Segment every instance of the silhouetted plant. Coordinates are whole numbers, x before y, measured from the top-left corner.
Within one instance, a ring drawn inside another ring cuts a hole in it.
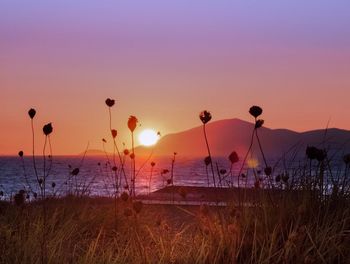
[[[34,171],[37,181],[39,181],[39,177],[36,164],[35,153],[35,140],[34,123],[34,118],[36,114],[36,110],[32,108],[28,111],[28,114],[31,120],[32,139],[32,159]],[[41,193],[42,195],[42,190],[40,186],[39,185]]]
[[[134,132],[137,126],[138,120],[135,116],[130,116],[127,123],[129,129],[131,133],[132,148],[132,152],[130,155],[130,156],[132,160],[132,194],[135,198],[135,193],[136,167],[135,155],[134,136]]]
[[[164,174],[165,175],[169,173],[169,170],[167,169],[163,169],[160,171],[161,177],[163,180],[163,185],[164,187],[164,182],[167,182],[167,179],[164,178]]]
[[[155,162],[151,162],[151,168],[149,180],[148,187],[148,194],[150,194],[151,186],[151,182],[153,174],[153,171],[156,164]]]
[[[115,223],[115,228],[117,228],[118,200],[117,198],[119,194],[119,191],[121,183],[121,175],[120,173],[118,174],[116,163],[116,151],[118,156],[120,164],[120,172],[123,174],[125,183],[125,187],[129,188],[129,186],[124,166],[125,159],[123,160],[116,141],[117,133],[118,135],[117,130],[113,129],[112,128],[112,120],[111,107],[115,105],[115,100],[108,98],[107,98],[105,102],[108,107],[109,113],[109,129],[110,129],[113,141],[113,160],[114,166],[112,167],[112,171],[114,178],[114,201]]]
[[[216,183],[215,179],[214,168],[213,166],[211,153],[207,137],[206,129],[206,125],[212,118],[212,116],[210,112],[206,110],[203,110],[199,115],[199,117],[203,124],[203,131],[206,145],[208,153],[209,159],[210,157],[210,163],[212,175],[213,179],[214,187],[216,187]]]
[[[108,98],[107,98],[105,102],[108,107],[112,107],[115,103],[115,100]]]
[[[25,164],[24,159],[24,153],[23,151],[19,151],[18,154],[21,160],[23,172],[24,177],[25,181],[26,184],[29,189],[30,192],[34,192],[33,191],[31,184],[29,182],[27,173]]]
[[[177,153],[178,152],[174,152],[173,155],[172,163],[171,164],[171,184],[174,185],[174,169],[175,161]]]
[[[232,171],[234,164],[235,164],[239,162],[239,158],[237,153],[238,152],[234,151],[228,156],[228,158],[230,162],[230,169],[228,173],[231,177],[231,185],[233,185],[233,178],[232,178],[233,176]]]
[[[310,166],[309,170],[310,180],[312,177],[312,161],[314,160],[318,161],[318,166],[317,166],[319,170],[318,175],[318,184],[319,184],[321,199],[323,195],[324,185],[324,174],[325,166],[324,162],[327,157],[327,153],[326,150],[317,148],[318,147],[311,146],[307,146],[306,150],[306,154],[309,160],[309,166]]]
[[[347,154],[343,156],[343,160],[346,165],[350,165],[350,154]]]
[[[249,110],[249,112],[255,119],[262,114],[263,111],[261,107],[257,106],[252,106]]]

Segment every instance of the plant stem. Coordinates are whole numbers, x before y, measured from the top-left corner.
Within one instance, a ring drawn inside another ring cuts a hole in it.
[[[214,169],[212,159],[209,145],[206,132],[206,126],[207,125],[203,124],[203,130],[206,144],[209,157],[210,158],[210,162],[212,174],[213,179],[214,187],[216,187],[216,183],[215,178]]]
[[[131,132],[132,144],[132,152],[133,156],[132,163],[132,171],[133,175],[132,180],[133,178],[132,183],[133,194],[134,198],[136,196],[135,191],[136,193],[135,186],[135,182],[136,178],[135,180],[136,173],[135,169],[136,165],[135,158],[136,160],[134,149],[135,151],[134,146],[134,132]]]

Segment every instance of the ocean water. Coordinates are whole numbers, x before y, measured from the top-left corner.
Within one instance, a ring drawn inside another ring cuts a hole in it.
[[[103,156],[89,157],[81,158],[83,157],[60,156],[45,160],[45,170],[48,175],[46,179],[46,187],[48,195],[64,195],[78,190],[92,196],[113,196],[115,179],[111,168],[115,165],[110,156],[109,161]],[[31,157],[26,157],[22,159],[19,157],[0,157],[0,191],[3,195],[0,199],[7,199],[17,192],[22,189],[27,190],[31,193],[37,192],[39,195],[39,190],[33,166],[33,161]],[[136,169],[137,174],[135,187],[136,186],[136,194],[145,194],[156,190],[165,187],[171,175],[172,157],[160,157],[151,159],[146,162],[137,160]],[[208,179],[205,165],[203,159],[195,158],[188,158],[176,156],[173,173],[174,185],[208,186]],[[287,171],[290,171],[290,178],[302,173],[303,165],[306,163],[297,162],[285,164],[272,161],[269,163],[274,165],[274,175]],[[222,186],[228,186],[232,180],[233,186],[237,186],[237,176],[241,167],[241,163],[236,163],[232,169],[232,174],[222,181]],[[216,171],[223,169],[230,170],[230,161],[226,158],[218,157],[213,159],[214,168]],[[245,179],[241,179],[241,186],[249,187],[253,186],[257,175],[253,176],[252,171]],[[39,178],[43,178],[44,168],[44,163],[42,157],[36,157],[36,164]],[[125,172],[130,186],[130,171],[131,163],[129,157],[125,163]],[[255,171],[262,171],[258,176],[261,180],[262,184],[267,181],[267,177],[263,173],[263,168],[259,168],[259,163]],[[156,163],[153,170],[151,184],[149,185],[151,170],[151,160]],[[213,182],[210,167],[208,167],[209,177],[209,185],[213,187]],[[79,168],[79,172],[77,176],[73,176],[71,173],[74,168]],[[123,174],[121,174],[120,186],[126,186]],[[169,173],[162,175],[164,169],[169,170]],[[242,172],[247,173],[246,167]],[[55,188],[52,187],[52,183],[55,183]],[[117,167],[120,167],[117,159]]]
[[[62,195],[73,191],[78,187],[82,192],[83,188],[89,195],[112,196],[114,192],[114,174],[112,170],[114,163],[110,157],[108,162],[107,158],[102,156],[90,157],[77,157],[59,156],[45,161],[45,170],[48,175],[46,179],[46,190],[50,194]],[[8,197],[22,189],[29,190],[39,193],[32,158],[27,156],[23,160],[19,157],[0,157],[0,190]],[[166,186],[167,180],[171,178],[172,156],[167,157],[160,157],[144,161],[138,161],[136,165],[136,193],[138,194],[151,192]],[[208,180],[205,166],[203,159],[199,159],[176,157],[173,172],[173,181],[175,185],[208,186]],[[226,169],[228,172],[230,168],[230,163],[228,159],[224,158],[217,158],[213,161],[217,162],[219,169]],[[36,165],[39,178],[43,178],[44,172],[44,163],[42,157],[36,157]],[[125,163],[124,168],[130,186],[130,173],[131,163],[129,158]],[[153,160],[156,164],[153,170],[150,188],[149,184],[151,173],[151,163]],[[232,172],[237,174],[240,169],[240,164],[236,163]],[[79,167],[79,172],[76,177],[71,175],[72,170]],[[209,184],[213,187],[213,181],[209,167]],[[122,172],[120,186],[126,185]],[[222,184],[227,186],[227,180],[231,177],[227,177],[227,179],[222,181]],[[165,169],[169,171],[166,175],[161,173]],[[117,157],[116,162],[117,169],[120,167]],[[55,188],[52,188],[52,183],[55,183]],[[215,162],[215,171],[217,169]]]

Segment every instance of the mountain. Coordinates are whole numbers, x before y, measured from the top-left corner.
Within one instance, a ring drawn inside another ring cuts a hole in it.
[[[261,144],[267,157],[272,158],[280,157],[284,154],[294,155],[292,154],[298,150],[299,155],[305,155],[305,149],[307,145],[312,145],[325,148],[331,152],[336,152],[340,154],[344,152],[350,152],[350,131],[335,128],[315,130],[304,132],[297,132],[286,129],[272,129],[263,127],[258,129],[258,134],[261,141]],[[238,119],[228,119],[208,123],[206,129],[209,143],[211,150],[213,156],[228,156],[232,151],[236,151],[241,157],[245,155],[250,143],[254,124]],[[205,157],[207,154],[202,125],[182,132],[167,135],[160,139],[153,151],[155,155],[171,155],[175,152],[182,156],[198,156]],[[149,148],[142,147],[138,147],[135,152],[139,155],[146,155],[151,152]],[[259,153],[258,143],[254,137],[254,141],[253,153]]]

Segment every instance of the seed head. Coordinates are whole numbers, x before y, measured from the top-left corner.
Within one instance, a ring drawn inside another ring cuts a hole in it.
[[[107,98],[105,102],[108,107],[112,107],[115,103],[115,100],[108,98]]]
[[[117,130],[113,129],[112,128],[111,133],[113,138],[116,138],[117,136]]]
[[[270,176],[272,172],[272,168],[269,166],[267,166],[264,170],[266,176]]]
[[[229,156],[228,158],[232,164],[237,163],[239,160],[238,154],[234,151],[229,155]]]
[[[138,121],[138,119],[134,116],[130,116],[128,120],[128,127],[131,132],[135,132],[134,131],[136,128]]]
[[[212,118],[212,116],[210,112],[206,110],[202,111],[199,115],[199,117],[203,124],[207,124]]]
[[[250,114],[255,118],[256,118],[261,115],[263,111],[261,107],[257,106],[255,106],[255,105],[251,107],[249,111]]]
[[[32,108],[28,111],[29,118],[30,117],[32,120],[34,118],[36,114],[36,110]]]
[[[51,123],[49,123],[43,126],[43,133],[47,136],[51,134],[53,130],[53,128]]]
[[[208,166],[210,165],[212,161],[211,162],[211,157],[209,156],[207,156],[204,160],[205,165]]]
[[[265,121],[261,119],[257,119],[259,120],[256,120],[255,126],[256,130],[257,128],[261,128],[263,126],[264,122]]]
[[[71,173],[73,176],[77,176],[78,175],[80,171],[79,168],[74,168],[76,169],[73,169]]]

